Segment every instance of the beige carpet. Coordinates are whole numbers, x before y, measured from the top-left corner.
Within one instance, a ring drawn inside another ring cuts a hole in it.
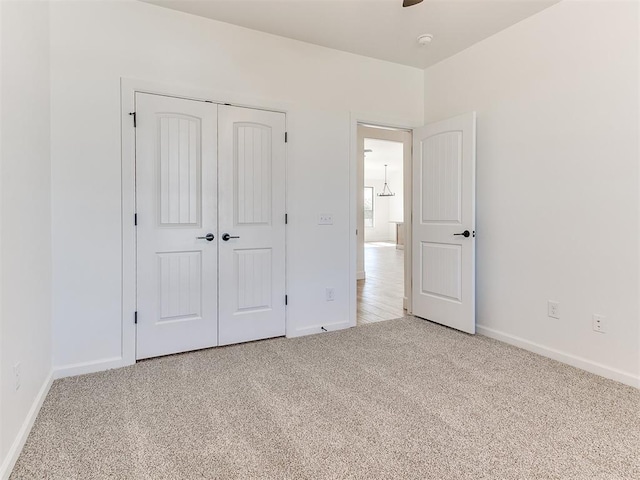
[[[225,478],[322,479],[636,479],[640,478],[640,391],[480,336],[470,336],[417,319],[407,318],[368,325],[349,330],[289,340],[278,339],[154,359],[127,368],[55,381],[11,478],[16,479],[201,479]]]

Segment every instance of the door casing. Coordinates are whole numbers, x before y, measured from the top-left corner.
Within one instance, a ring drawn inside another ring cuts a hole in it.
[[[422,125],[417,122],[400,122],[396,119],[391,119],[381,116],[363,113],[352,112],[350,118],[351,129],[350,140],[351,145],[349,170],[350,174],[349,185],[350,230],[351,235],[349,249],[350,254],[349,273],[350,298],[349,307],[349,326],[355,326],[357,322],[357,273],[358,239],[356,231],[359,227],[358,219],[359,197],[358,172],[360,156],[364,154],[359,150],[358,131],[358,125],[409,131]],[[412,203],[412,155],[406,156],[403,167],[404,179],[404,193],[405,198],[404,205],[406,232],[404,253],[405,257],[405,279],[408,274],[411,279],[411,233],[412,225],[411,221]],[[408,314],[412,312],[411,288],[405,290],[406,299],[405,306]]]
[[[381,128],[368,125],[358,124],[358,189],[362,190],[364,186],[364,140],[370,138],[403,143],[403,202],[405,235],[403,276],[404,280],[404,287],[403,308],[410,312],[408,307],[411,303],[412,246],[407,243],[411,240],[412,214],[412,153],[413,135],[411,130],[403,129],[393,129]],[[357,211],[358,233],[357,246],[358,262],[360,262],[360,257],[363,253],[364,243],[363,199],[361,194],[357,199]],[[357,273],[357,280],[362,279],[359,269]],[[406,139],[400,140],[400,136]]]

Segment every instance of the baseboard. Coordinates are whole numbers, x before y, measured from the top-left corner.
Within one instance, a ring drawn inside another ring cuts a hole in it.
[[[134,363],[126,361],[121,357],[114,357],[112,358],[104,359],[88,362],[59,366],[54,367],[53,374],[54,379],[56,379],[98,372],[122,367],[130,365]]]
[[[357,280],[364,280],[366,277],[366,273],[363,269],[363,271],[358,271],[356,275]]]
[[[53,382],[53,372],[50,372],[39,391],[14,441],[9,449],[6,457],[0,466],[0,479],[4,480],[8,479],[18,459],[43,403],[48,393]]]
[[[640,376],[636,376],[631,373],[612,368],[605,365],[532,342],[525,339],[492,329],[481,325],[477,325],[477,333],[532,352],[561,362],[603,377],[640,389]]]
[[[296,329],[292,334],[288,334],[286,338],[292,338],[304,336],[314,334],[340,330],[354,326],[348,321],[344,321],[340,322],[319,324],[313,326]]]

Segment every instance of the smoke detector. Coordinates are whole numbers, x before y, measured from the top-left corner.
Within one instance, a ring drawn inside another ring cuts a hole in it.
[[[433,35],[431,34],[423,34],[417,37],[417,41],[419,45],[424,46],[430,44],[433,39]]]

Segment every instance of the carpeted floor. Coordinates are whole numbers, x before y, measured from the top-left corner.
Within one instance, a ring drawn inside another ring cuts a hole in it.
[[[409,318],[372,324],[348,330],[295,339],[276,339],[143,361],[132,367],[55,381],[11,477],[15,479],[249,479],[253,478],[292,479],[580,479],[640,479],[640,391],[481,336],[470,336],[417,319]]]

